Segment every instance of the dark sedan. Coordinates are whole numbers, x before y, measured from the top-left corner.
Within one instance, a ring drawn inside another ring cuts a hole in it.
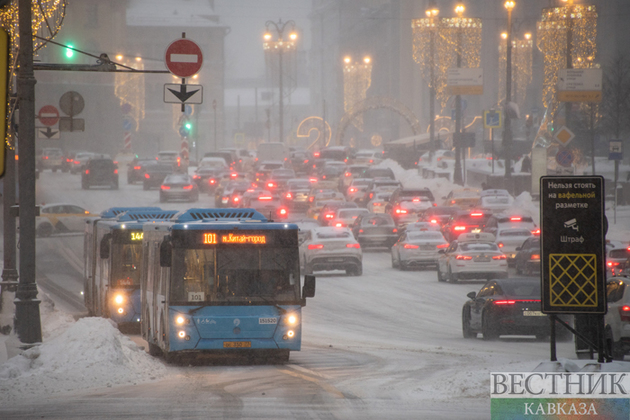
[[[525,240],[521,246],[516,248],[516,254],[514,260],[517,274],[536,274],[540,273],[541,267],[541,261],[540,256],[541,250],[540,239],[539,235],[534,237],[531,237]]]
[[[370,246],[390,248],[399,238],[398,230],[391,216],[386,214],[378,214],[368,213],[370,214],[359,215],[351,227],[353,234],[362,248]]]
[[[137,182],[143,181],[146,167],[155,163],[155,159],[143,159],[135,158],[127,165],[127,183],[130,184]]]
[[[478,293],[470,292],[467,296],[471,299],[464,304],[462,312],[462,328],[464,338],[475,338],[480,332],[485,340],[495,339],[502,335],[534,335],[539,339],[544,339],[550,335],[550,322],[547,316],[541,312],[541,295],[540,280],[532,278],[511,278],[490,280],[484,284]],[[566,339],[566,332],[560,327],[559,335]]]
[[[163,164],[155,163],[146,166],[144,174],[143,187],[144,190],[148,190],[152,188],[159,188],[162,184],[167,176],[173,172],[173,168],[171,164]]]
[[[161,186],[160,193],[160,202],[164,202],[172,200],[185,200],[195,202],[198,200],[199,192],[198,187],[190,175],[184,174],[172,174],[167,176]]]
[[[200,167],[193,173],[193,178],[195,182],[198,186],[201,192],[207,192],[209,193],[215,190],[221,179],[229,174],[223,169],[214,168],[208,167]]]

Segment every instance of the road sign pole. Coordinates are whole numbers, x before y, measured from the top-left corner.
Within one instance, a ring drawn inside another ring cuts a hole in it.
[[[492,173],[494,176],[495,168],[495,156],[494,139],[494,135],[493,128],[490,128],[491,147],[492,161]]]

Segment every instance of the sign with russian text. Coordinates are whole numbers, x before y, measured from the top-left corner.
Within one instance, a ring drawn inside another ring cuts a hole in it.
[[[600,176],[573,176],[567,177],[545,176],[540,178],[541,213],[542,313],[606,314],[605,278],[604,179]]]
[[[479,95],[483,94],[483,68],[449,68],[447,71],[447,93],[450,95]]]
[[[601,102],[602,98],[602,68],[589,68],[587,69],[560,69],[558,72],[558,82],[557,86],[558,94],[558,100],[562,102]]]

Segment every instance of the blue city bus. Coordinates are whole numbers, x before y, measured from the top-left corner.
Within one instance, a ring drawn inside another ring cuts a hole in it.
[[[315,276],[306,275],[301,289],[298,243],[298,228],[296,224],[270,222],[264,216],[253,209],[196,209],[178,214],[170,223],[145,224],[143,228],[144,256],[147,262],[141,285],[143,316],[141,331],[152,355],[163,355],[167,361],[176,356],[190,354],[235,355],[287,361],[291,350],[301,350],[301,309],[315,293]]]
[[[89,261],[89,275],[86,279],[84,298],[89,315],[111,318],[121,327],[133,324],[139,327],[140,317],[140,294],[139,287],[143,263],[142,250],[142,225],[147,222],[168,220],[175,215],[177,211],[165,211],[156,207],[150,208],[134,207],[136,208],[118,208],[110,209],[102,213],[99,219],[87,221],[86,234],[86,261]]]

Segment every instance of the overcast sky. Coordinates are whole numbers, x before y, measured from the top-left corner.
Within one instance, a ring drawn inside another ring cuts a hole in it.
[[[231,32],[225,37],[226,78],[246,78],[265,77],[265,64],[262,43],[262,36],[265,30],[265,24],[269,19],[277,23],[280,18],[284,22],[290,20],[294,20],[300,35],[299,50],[306,50],[310,49],[310,23],[308,18],[311,8],[311,0],[215,0],[215,11],[220,17],[222,23],[231,28]]]

